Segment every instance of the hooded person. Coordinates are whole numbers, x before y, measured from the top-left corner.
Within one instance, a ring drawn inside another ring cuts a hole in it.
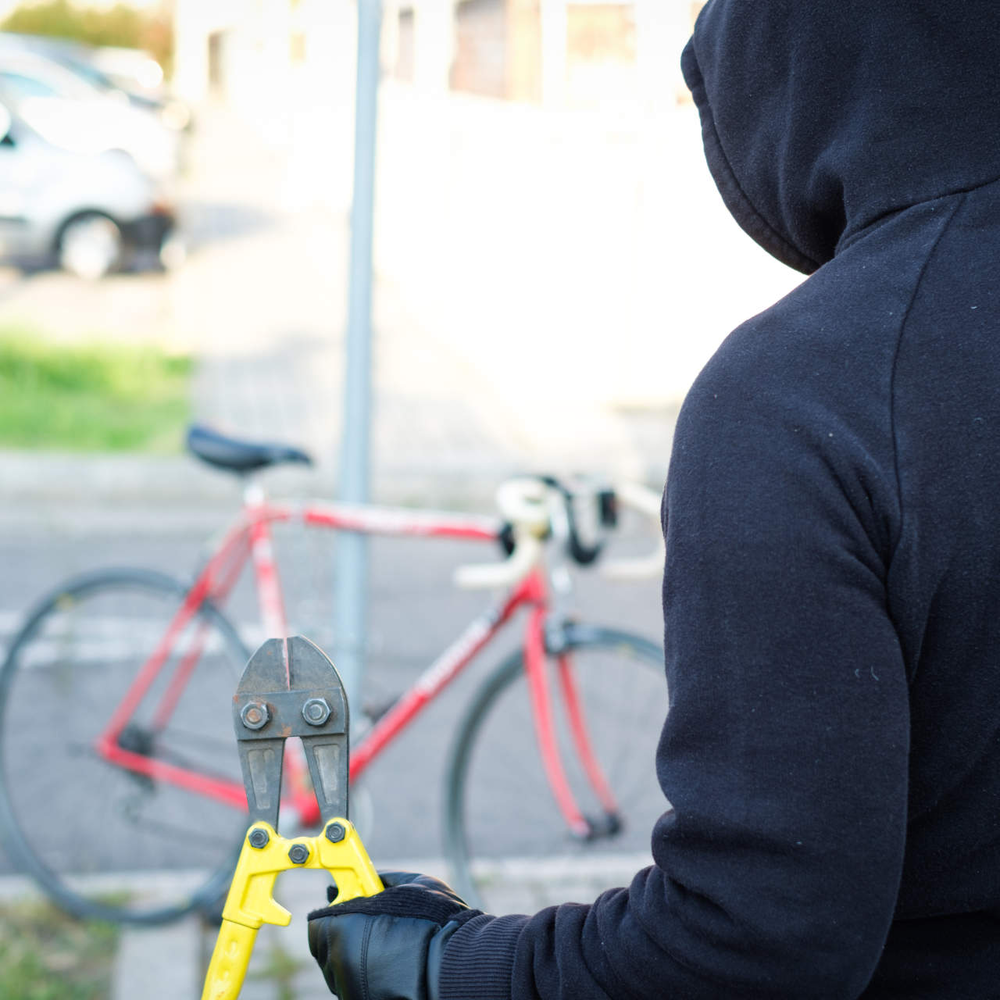
[[[589,905],[566,904],[529,915],[495,917],[470,910],[441,884],[420,876],[393,876],[384,895],[315,913],[309,939],[331,987],[346,1000],[533,1000],[750,997],[936,1000],[997,997],[1000,971],[1000,5],[993,0],[844,0],[708,0],[682,61],[701,116],[707,158],[725,202],[745,230],[775,257],[811,276],[791,294],[732,333],[696,380],[679,416],[663,509],[668,552],[663,595],[670,707],[655,765],[668,805],[652,832],[653,865]]]

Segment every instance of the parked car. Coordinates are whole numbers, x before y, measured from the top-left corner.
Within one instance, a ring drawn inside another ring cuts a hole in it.
[[[88,150],[59,145],[41,134],[19,115],[0,102],[0,256],[20,266],[57,262],[62,268],[83,278],[97,279],[116,269],[128,267],[143,256],[153,256],[164,266],[174,266],[182,258],[182,246],[176,231],[176,215],[161,183],[149,177],[123,149]]]
[[[47,57],[0,38],[0,100],[37,132],[58,146],[84,151],[119,148],[129,153],[142,170],[157,180],[172,177],[177,173],[181,153],[179,132],[164,126],[157,117],[110,95],[71,70]]]
[[[0,51],[29,51],[50,59],[77,74],[104,94],[126,100],[134,107],[154,115],[167,128],[176,131],[190,130],[193,122],[192,112],[189,106],[166,91],[162,83],[162,71],[156,62],[144,53],[133,50],[95,47],[71,40],[11,32],[0,32]]]

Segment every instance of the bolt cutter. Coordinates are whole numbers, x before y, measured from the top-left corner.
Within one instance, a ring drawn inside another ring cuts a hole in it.
[[[207,972],[202,1000],[234,1000],[239,995],[258,929],[264,922],[287,927],[292,915],[272,898],[277,873],[292,868],[321,868],[329,871],[337,885],[337,902],[378,893],[383,886],[355,829],[347,819],[349,726],[348,706],[343,684],[331,660],[313,643],[301,636],[266,641],[248,661],[233,700],[233,716],[251,823],[244,840],[225,905],[217,942]],[[323,831],[315,836],[286,839],[277,832],[284,744],[289,735],[301,738],[323,824]]]

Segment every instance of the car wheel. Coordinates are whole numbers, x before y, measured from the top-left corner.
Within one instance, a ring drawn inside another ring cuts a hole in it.
[[[95,213],[74,218],[61,231],[58,248],[59,263],[64,270],[84,279],[95,280],[103,277],[120,265],[122,259],[123,237],[119,226],[107,216]]]

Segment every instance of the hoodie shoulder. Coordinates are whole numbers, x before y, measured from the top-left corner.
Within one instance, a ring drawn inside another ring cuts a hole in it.
[[[844,251],[771,307],[743,323],[729,335],[697,379],[685,405],[719,384],[736,385],[759,399],[767,395],[790,399],[812,391],[827,397],[858,396],[865,389],[885,391],[903,327],[935,247],[948,226],[962,198],[951,195],[898,213],[858,235]]]

